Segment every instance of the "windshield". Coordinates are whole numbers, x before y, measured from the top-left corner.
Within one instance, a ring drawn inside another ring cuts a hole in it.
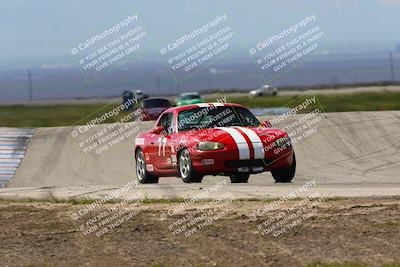
[[[193,129],[201,129],[218,127],[241,126],[247,127],[248,126],[252,126],[256,127],[260,125],[260,123],[254,115],[247,109],[242,107],[224,106],[220,106],[216,107],[201,107],[183,111],[178,114],[178,130],[183,131]]]
[[[154,107],[169,107],[171,106],[169,101],[166,99],[147,99],[143,101],[143,106],[147,108]]]

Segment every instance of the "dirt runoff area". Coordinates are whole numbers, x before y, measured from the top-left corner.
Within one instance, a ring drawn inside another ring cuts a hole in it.
[[[328,199],[321,199],[316,197],[282,202],[276,201],[235,201],[222,199],[210,202],[184,202],[180,201],[169,203],[146,201],[111,203],[68,203],[16,201],[0,201],[0,266],[343,266],[399,266],[400,258],[400,198]]]

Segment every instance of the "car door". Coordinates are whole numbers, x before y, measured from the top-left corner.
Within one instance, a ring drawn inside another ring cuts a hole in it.
[[[158,147],[157,151],[157,155],[155,156],[156,168],[161,169],[166,169],[171,168],[172,164],[171,163],[171,134],[174,132],[173,127],[173,112],[169,112],[163,114],[159,121],[158,126],[163,126],[164,130],[162,133],[157,136],[157,143]]]
[[[160,136],[154,133],[148,133],[147,135],[147,139],[148,141],[146,146],[144,150],[145,157],[146,163],[150,165],[151,166],[150,168],[155,166],[157,169],[157,165],[158,153],[158,137]]]

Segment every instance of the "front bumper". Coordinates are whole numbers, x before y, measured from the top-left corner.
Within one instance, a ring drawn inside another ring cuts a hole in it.
[[[289,146],[284,149],[275,152],[269,151],[264,159],[254,159],[240,160],[234,156],[234,153],[226,149],[211,151],[200,151],[198,150],[192,151],[191,155],[193,167],[196,172],[203,174],[211,174],[215,175],[222,174],[249,173],[251,174],[289,167],[293,161],[293,150],[291,146]]]

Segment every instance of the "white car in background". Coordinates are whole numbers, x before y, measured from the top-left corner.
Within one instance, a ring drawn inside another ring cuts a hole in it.
[[[252,96],[277,96],[278,92],[278,89],[269,85],[264,85],[259,88],[251,91],[248,93]]]

